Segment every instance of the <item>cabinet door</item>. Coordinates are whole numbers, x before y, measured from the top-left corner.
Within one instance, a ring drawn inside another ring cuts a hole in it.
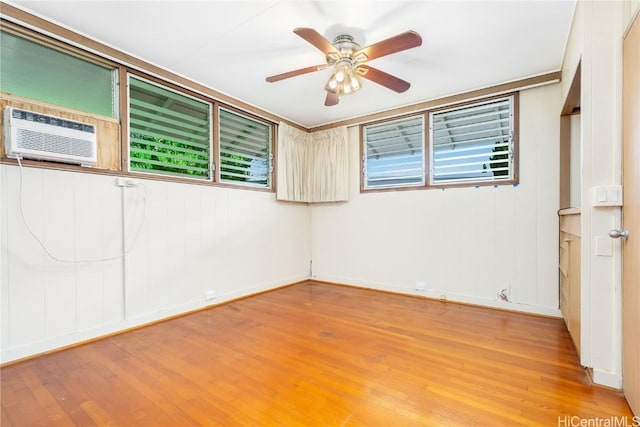
[[[580,337],[581,329],[580,325],[581,289],[581,273],[580,269],[581,245],[580,237],[572,235],[569,244],[569,264],[568,268],[569,272],[569,293],[570,297],[569,304],[569,310],[568,328],[577,350],[580,355]]]
[[[560,308],[568,330],[571,336],[578,353],[580,352],[580,337],[581,329],[580,325],[581,309],[581,262],[580,258],[581,250],[581,240],[579,236],[580,230],[580,214],[560,215],[560,249],[559,268],[560,272],[559,276],[560,282]]]
[[[570,236],[565,232],[561,231],[560,236],[559,268],[560,272],[559,274],[560,288],[560,308],[568,328],[568,320],[570,317],[570,306],[569,302],[570,298],[569,293],[569,252]]]

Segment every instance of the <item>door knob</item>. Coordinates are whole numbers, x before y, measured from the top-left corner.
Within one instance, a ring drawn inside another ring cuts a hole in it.
[[[627,240],[629,236],[629,233],[627,229],[623,228],[620,230],[615,230],[617,229],[612,230],[608,233],[610,237],[614,238],[618,238],[622,237],[623,239]]]

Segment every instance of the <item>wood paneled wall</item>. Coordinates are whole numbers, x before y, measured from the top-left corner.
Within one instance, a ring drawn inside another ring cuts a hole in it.
[[[358,187],[361,161],[357,128],[350,131],[350,199],[348,204],[312,206],[313,277],[323,280],[364,286],[447,299],[560,316],[558,294],[558,271],[559,141],[560,85],[551,85],[523,91],[520,95],[520,184],[516,186],[475,187],[414,191],[401,191],[361,194]],[[497,295],[505,288],[510,302],[502,301]],[[426,284],[426,292],[415,291],[418,281]]]
[[[0,311],[2,318],[0,362],[6,362],[231,299],[301,280],[307,277],[310,255],[309,224],[311,211],[304,205],[278,203],[271,193],[150,180],[136,177],[137,187],[124,188],[116,185],[116,176],[26,167],[21,171],[17,165],[1,164],[0,169]],[[27,228],[27,224],[55,258],[49,255]],[[207,291],[213,291],[216,297],[207,301]]]

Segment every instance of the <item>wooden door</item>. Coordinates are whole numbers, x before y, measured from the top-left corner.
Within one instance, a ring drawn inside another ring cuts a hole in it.
[[[640,19],[636,16],[635,21],[625,37],[623,45],[623,189],[624,193],[623,226],[628,230],[629,238],[623,241],[623,290],[622,294],[623,304],[623,389],[634,415],[640,415],[640,248]]]

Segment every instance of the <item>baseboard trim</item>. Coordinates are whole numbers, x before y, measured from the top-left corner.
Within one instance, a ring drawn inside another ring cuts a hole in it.
[[[392,288],[379,285],[356,283],[347,283],[340,281],[317,278],[305,278],[294,280],[283,284],[270,286],[266,285],[238,290],[221,295],[214,301],[199,301],[179,306],[161,310],[142,316],[121,320],[117,322],[70,334],[29,344],[21,347],[3,350],[0,356],[0,368],[6,366],[26,361],[36,357],[57,352],[76,347],[124,333],[185,316],[205,310],[283,288],[309,282],[351,287],[417,298],[422,298],[438,301],[444,301],[438,296],[405,288]],[[559,309],[554,309],[507,302],[486,300],[481,298],[468,297],[447,293],[446,303],[459,304],[547,317],[561,318],[561,313]],[[621,387],[621,377],[601,371],[596,371],[593,376],[594,383],[618,389]]]
[[[597,385],[618,390],[622,390],[622,376],[618,374],[613,373],[597,369],[590,369],[590,373],[593,383]]]
[[[446,299],[442,299],[439,292],[419,291],[410,288],[392,287],[367,283],[348,283],[338,280],[324,279],[315,277],[309,280],[315,282],[335,285],[361,288],[376,291],[412,297],[421,298],[450,303],[466,305],[527,314],[543,317],[562,318],[562,314],[559,308],[554,308],[501,301],[455,294],[453,293],[446,293]]]
[[[37,357],[58,352],[87,344],[121,334],[193,314],[205,310],[280,289],[307,282],[307,277],[275,286],[264,285],[251,288],[246,288],[220,295],[215,301],[198,301],[171,308],[159,310],[143,316],[121,320],[117,322],[82,331],[78,331],[64,336],[43,340],[23,346],[2,351],[1,356],[0,368],[30,360]]]

